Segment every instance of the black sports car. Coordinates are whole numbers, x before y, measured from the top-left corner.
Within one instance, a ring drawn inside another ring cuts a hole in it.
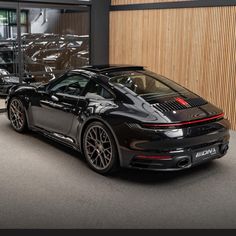
[[[19,77],[12,75],[6,70],[4,69],[0,69],[0,96],[2,96],[6,97],[8,94],[10,89],[15,85],[20,84],[20,80]],[[24,77],[22,83],[31,83],[35,82],[34,78],[30,77]]]
[[[148,71],[142,67],[128,66],[89,66],[68,72],[61,77],[38,87],[31,85],[20,85],[12,88],[6,102],[9,117],[12,126],[17,132],[22,132],[27,128],[38,131],[51,138],[82,152],[91,168],[102,174],[108,173],[119,167],[127,167],[154,170],[181,170],[224,156],[228,150],[229,138],[229,123],[221,110],[197,95],[166,78]]]
[[[7,95],[10,88],[14,85],[19,84],[19,77],[14,76],[10,75],[10,74],[7,70],[3,69],[0,69],[0,96],[5,96]]]

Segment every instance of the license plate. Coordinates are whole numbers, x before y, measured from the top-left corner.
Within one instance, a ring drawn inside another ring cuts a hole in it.
[[[218,147],[212,147],[210,148],[201,150],[201,151],[196,152],[193,156],[193,162],[198,162],[214,158],[218,153],[219,149],[218,151]]]

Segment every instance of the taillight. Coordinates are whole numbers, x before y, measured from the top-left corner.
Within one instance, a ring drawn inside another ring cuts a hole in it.
[[[172,123],[160,124],[162,123],[156,124],[146,124],[148,123],[143,124],[144,127],[151,128],[160,128],[158,127],[162,128],[177,127],[188,125],[196,124],[205,122],[219,119],[224,117],[224,113],[221,113],[221,114],[207,118],[190,121],[186,121],[177,123]]]

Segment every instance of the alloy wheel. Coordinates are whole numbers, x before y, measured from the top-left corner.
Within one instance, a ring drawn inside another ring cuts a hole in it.
[[[25,117],[23,104],[17,99],[13,99],[10,104],[9,110],[9,114],[11,122],[12,125],[15,130],[19,131],[23,129],[25,125]]]
[[[88,160],[93,167],[98,170],[105,170],[110,164],[112,160],[113,150],[111,139],[109,135],[105,129],[103,127],[99,126],[91,126],[86,133],[85,138],[85,153],[87,157]]]

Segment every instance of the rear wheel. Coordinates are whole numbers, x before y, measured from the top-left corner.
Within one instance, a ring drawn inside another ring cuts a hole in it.
[[[27,124],[25,112],[23,104],[18,98],[14,98],[10,101],[9,108],[9,116],[11,123],[12,126],[14,130],[21,133],[25,131],[27,127]]]
[[[97,172],[101,174],[107,174],[112,172],[116,170],[118,166],[118,159],[117,148],[112,134],[108,128],[100,122],[92,122],[86,129],[83,138],[83,151],[87,161],[90,167]]]

